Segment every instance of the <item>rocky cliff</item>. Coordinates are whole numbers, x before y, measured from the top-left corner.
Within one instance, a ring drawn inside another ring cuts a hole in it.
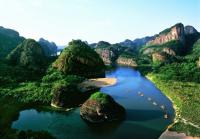
[[[133,58],[129,57],[119,56],[116,62],[116,63],[120,65],[124,65],[133,67],[137,67],[137,63],[136,62]]]
[[[104,49],[100,48],[97,48],[95,51],[98,53],[104,62],[104,63],[110,65],[108,64],[112,64],[115,60],[117,56],[117,55],[113,49],[111,48],[102,48]]]
[[[198,32],[193,26],[187,25],[189,26],[185,26],[184,31],[185,31],[185,35],[188,35],[198,33]]]
[[[100,92],[95,92],[97,93],[92,94],[90,98],[84,103],[83,104],[80,109],[80,114],[83,119],[89,122],[94,123],[108,122],[113,121],[120,120],[124,119],[125,115],[125,109],[120,105],[114,101],[112,97],[106,94],[104,94]]]
[[[152,58],[153,62],[164,62],[166,59],[166,57],[164,53],[157,52],[152,54]]]
[[[185,34],[184,27],[182,23],[179,23],[175,25],[170,28],[166,29],[159,33],[154,40],[148,42],[147,45],[160,45],[168,42],[173,40],[177,40],[184,44],[185,40]]]

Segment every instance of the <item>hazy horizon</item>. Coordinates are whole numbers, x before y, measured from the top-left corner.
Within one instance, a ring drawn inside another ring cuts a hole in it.
[[[62,0],[58,1],[54,0],[49,1],[47,0],[0,0],[1,3],[0,8],[0,26],[13,29],[19,32],[21,36],[28,38],[32,38],[37,40],[42,37],[43,38],[54,42],[59,46],[66,45],[71,39],[80,39],[92,43],[103,40],[111,43],[115,43],[123,41],[126,39],[134,40],[134,39],[153,35],[158,33],[164,29],[180,22],[185,25],[192,25],[200,32],[200,18],[197,17],[200,12],[200,0],[170,0],[166,1],[162,0],[152,0],[148,4],[146,0],[128,0],[124,1],[120,0],[72,0],[74,1],[66,0]]]

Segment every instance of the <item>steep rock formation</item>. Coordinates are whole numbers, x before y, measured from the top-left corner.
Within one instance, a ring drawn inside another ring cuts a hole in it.
[[[110,43],[102,41],[101,41],[97,43],[95,47],[96,48],[95,51],[99,54],[102,59],[103,59],[104,63],[109,65],[114,63],[117,58],[118,54],[117,55],[118,51],[117,47],[112,47],[114,46],[110,44]]]
[[[169,48],[164,48],[162,51],[169,55],[173,56],[177,56],[176,55],[175,51]]]
[[[192,26],[188,26],[190,25],[186,26],[185,25],[184,32],[185,30],[185,35],[188,35],[198,33],[198,31]]]
[[[175,40],[176,40],[180,41],[183,45],[185,41],[184,27],[183,24],[179,23],[175,25],[170,28],[166,29],[158,34],[154,40],[148,42],[147,45],[158,45],[163,44],[170,41]]]
[[[102,77],[106,76],[105,75],[105,66],[102,60],[96,52],[92,49],[85,43],[80,40],[73,40],[73,41],[68,43],[70,44],[63,50],[61,54],[56,61],[52,64],[53,68],[57,69],[67,75],[67,74],[78,75],[89,78]]]
[[[116,64],[129,66],[136,67],[137,67],[137,65],[136,61],[132,58],[121,56],[119,56],[116,62],[118,63]]]
[[[152,58],[153,62],[162,62],[166,61],[166,55],[165,57],[164,53],[161,53],[157,52],[152,54]]]
[[[108,122],[110,121],[121,120],[125,118],[125,109],[120,105],[114,101],[112,97],[106,94],[100,93],[101,92],[97,92],[94,94],[84,103],[83,104],[80,109],[80,114],[83,119],[89,122],[94,123]]]
[[[117,55],[114,49],[110,48],[96,48],[95,50],[100,56],[104,62],[104,63],[110,65],[108,64],[112,64],[115,60],[117,56]]]
[[[19,44],[7,57],[7,59],[10,63],[14,65],[18,65],[26,67],[26,68],[38,70],[43,67],[46,63],[46,58],[44,53],[41,47],[35,40],[31,39],[27,39],[22,42],[24,43]]]

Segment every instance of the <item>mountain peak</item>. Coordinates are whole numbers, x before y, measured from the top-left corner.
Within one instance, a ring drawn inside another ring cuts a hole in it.
[[[198,33],[198,32],[193,26],[187,25],[186,27],[185,25],[184,32],[185,30],[185,35],[190,35],[191,34]]]
[[[158,45],[163,44],[170,41],[175,40],[177,40],[181,42],[182,43],[186,42],[185,41],[185,36],[184,25],[182,23],[178,23],[176,24],[171,27],[164,30],[158,34],[154,40],[148,42],[147,45]]]

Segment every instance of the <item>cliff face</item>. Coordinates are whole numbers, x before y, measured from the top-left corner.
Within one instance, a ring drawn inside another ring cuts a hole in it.
[[[105,64],[112,64],[115,60],[117,56],[117,55],[113,49],[109,48],[105,48],[101,49],[102,48],[97,48],[95,51],[99,54]]]
[[[129,58],[121,56],[117,59],[117,62],[116,60],[117,64],[122,65],[132,66],[133,67],[137,67],[137,63],[136,62],[133,58]]]
[[[176,54],[172,49],[168,48],[164,48],[162,51],[169,55],[174,56],[176,56]]]
[[[157,52],[152,54],[152,58],[153,62],[164,62],[166,59],[165,55],[161,53]]]
[[[192,26],[185,26],[184,31],[185,31],[185,35],[188,35],[198,33],[198,31]]]
[[[85,102],[83,104],[80,109],[80,116],[85,120],[92,123],[98,123],[115,121],[119,121],[124,119],[125,115],[125,110],[120,104],[116,103],[112,97],[106,94],[104,94],[100,92],[95,92],[97,93],[92,94],[90,98]]]
[[[183,24],[180,23],[175,25],[170,28],[163,30],[165,31],[160,32],[158,36],[153,40],[148,42],[147,45],[160,45],[173,40],[178,40],[182,43],[184,44],[185,40],[184,28]]]

